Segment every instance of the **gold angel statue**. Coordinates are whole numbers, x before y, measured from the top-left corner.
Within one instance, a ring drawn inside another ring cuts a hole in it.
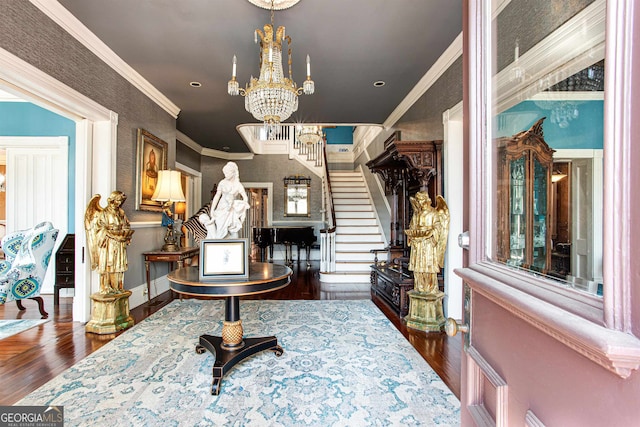
[[[438,292],[438,283],[437,274],[444,265],[444,255],[446,247],[449,228],[449,212],[448,207],[443,197],[439,195],[436,198],[436,207],[434,208],[428,193],[420,191],[413,197],[409,197],[414,210],[409,229],[405,230],[410,248],[409,270],[414,271],[414,290],[432,294]]]
[[[101,196],[97,194],[93,196],[88,205],[85,215],[85,226],[92,270],[96,270],[100,275],[100,294],[106,294],[121,293],[124,289],[124,272],[128,269],[127,248],[131,241],[134,230],[131,230],[129,222],[124,211],[121,207],[127,197],[122,191],[113,191],[107,200],[107,205],[104,209],[100,205]]]

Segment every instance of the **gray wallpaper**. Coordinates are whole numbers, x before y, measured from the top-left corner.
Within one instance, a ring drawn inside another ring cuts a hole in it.
[[[160,221],[160,213],[135,211],[136,134],[138,128],[144,128],[169,144],[169,166],[174,165],[175,127],[176,120],[108,66],[51,20],[27,0],[0,0],[0,46],[58,80],[118,114],[117,143],[117,172],[116,188],[129,196],[123,207],[130,221]],[[142,260],[142,252],[157,249],[162,241],[164,229],[159,226],[137,230],[128,249],[129,267],[125,279],[125,287],[129,289],[145,282],[144,264]],[[166,274],[166,267],[159,267],[159,274]]]
[[[462,89],[463,77],[462,60],[460,56],[443,74],[411,107],[398,121],[392,128],[378,135],[374,141],[367,147],[366,154],[362,153],[356,160],[356,165],[361,165],[368,185],[381,223],[387,240],[390,238],[390,214],[384,200],[385,196],[380,190],[384,191],[384,184],[378,176],[370,172],[366,165],[368,161],[378,156],[383,150],[385,140],[395,131],[401,131],[401,140],[440,140],[444,138],[442,119],[442,113],[461,102],[463,96]]]
[[[200,154],[189,147],[183,144],[178,140],[176,143],[176,162],[184,165],[194,170],[199,171],[201,166],[200,165]]]
[[[498,72],[514,60],[515,40],[519,40],[520,56],[533,47],[548,35],[590,4],[596,0],[546,0],[542,1],[520,0],[512,0],[500,14],[497,21],[497,32]]]

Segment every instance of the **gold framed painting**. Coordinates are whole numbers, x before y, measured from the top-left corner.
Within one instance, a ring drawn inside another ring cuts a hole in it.
[[[138,129],[137,138],[137,154],[136,197],[136,209],[148,211],[162,211],[162,202],[152,200],[151,198],[156,188],[158,179],[158,171],[167,169],[167,160],[168,144],[154,135],[143,129]]]

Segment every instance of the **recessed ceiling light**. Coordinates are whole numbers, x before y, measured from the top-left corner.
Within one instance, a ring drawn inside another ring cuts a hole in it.
[[[201,83],[196,81],[193,81],[189,83],[191,87],[198,88],[202,86],[202,84]]]
[[[376,87],[381,87],[385,85],[385,82],[383,81],[377,81],[372,84]]]

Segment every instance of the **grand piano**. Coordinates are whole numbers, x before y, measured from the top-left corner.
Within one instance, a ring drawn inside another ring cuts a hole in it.
[[[280,226],[276,227],[253,227],[253,241],[260,249],[262,262],[266,262],[266,248],[269,248],[269,258],[273,260],[273,250],[274,244],[283,244],[285,247],[285,261],[287,265],[293,265],[293,258],[292,247],[296,244],[298,251],[298,263],[300,260],[300,252],[301,248],[306,249],[306,253],[307,267],[310,267],[310,253],[311,247],[317,239],[315,235],[313,226]]]

